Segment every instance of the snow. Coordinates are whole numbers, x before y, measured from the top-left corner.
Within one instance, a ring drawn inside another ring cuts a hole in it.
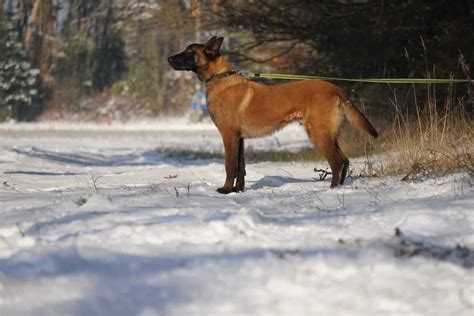
[[[296,315],[331,314],[372,315],[389,314],[472,315],[474,308],[474,195],[471,179],[463,173],[416,182],[403,182],[395,178],[350,178],[342,188],[329,189],[329,180],[317,181],[312,168],[326,168],[326,162],[283,163],[264,162],[247,164],[247,190],[240,194],[220,195],[214,190],[224,182],[224,167],[220,159],[169,158],[160,149],[176,149],[222,151],[219,135],[210,123],[191,125],[182,119],[108,126],[52,123],[0,125],[0,167],[2,171],[0,193],[0,315]],[[310,146],[302,128],[293,125],[270,137],[248,141],[246,145],[261,149],[294,150]],[[352,159],[354,169],[363,167],[363,159]]]

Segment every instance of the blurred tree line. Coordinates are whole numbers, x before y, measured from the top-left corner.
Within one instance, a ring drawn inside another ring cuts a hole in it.
[[[30,120],[37,116],[45,106],[51,111],[84,111],[103,106],[104,98],[88,103],[88,98],[99,95],[126,97],[131,112],[135,103],[145,103],[149,115],[181,111],[186,103],[190,88],[182,76],[172,74],[165,58],[182,48],[186,42],[196,39],[196,7],[201,2],[162,0],[0,0],[0,105],[5,119],[9,116],[16,120]],[[25,75],[28,71],[39,76],[34,80]],[[35,84],[35,91],[28,83]],[[14,98],[10,95],[22,95]],[[16,76],[11,69],[16,69]],[[183,90],[182,96],[177,92]],[[31,97],[30,92],[37,96]]]
[[[474,6],[469,0],[403,0],[397,1],[375,0],[261,0],[257,1],[197,0],[0,0],[0,112],[0,116],[23,120],[33,120],[45,106],[50,111],[116,111],[113,107],[108,110],[103,106],[104,98],[91,102],[84,101],[99,95],[126,99],[131,112],[143,108],[151,115],[181,112],[188,107],[191,97],[196,91],[196,79],[189,80],[190,74],[173,72],[166,63],[166,57],[182,49],[191,42],[205,40],[208,35],[217,33],[226,36],[226,50],[237,69],[351,77],[424,77],[428,76],[449,77],[469,77],[469,65],[474,57]]]

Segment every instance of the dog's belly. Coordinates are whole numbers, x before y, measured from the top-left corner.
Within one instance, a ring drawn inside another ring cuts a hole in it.
[[[301,120],[303,116],[301,112],[297,111],[280,118],[280,120],[276,120],[272,122],[267,122],[263,123],[261,122],[241,121],[240,130],[242,137],[247,138],[255,138],[269,135],[281,129],[291,122],[297,120]]]
[[[243,126],[241,126],[241,136],[245,138],[255,138],[262,137],[268,135],[269,135],[284,127],[287,124],[280,124],[282,125],[274,126],[261,126],[257,128],[253,127]]]

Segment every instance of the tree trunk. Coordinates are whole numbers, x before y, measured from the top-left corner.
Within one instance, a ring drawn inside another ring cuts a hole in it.
[[[3,20],[4,18],[4,0],[0,0],[0,20]]]
[[[37,26],[40,15],[42,0],[35,0],[32,12],[30,18],[29,24],[26,31],[25,36],[24,42],[25,50],[28,51],[31,45],[34,30]],[[24,5],[24,1],[20,1],[20,5]]]
[[[43,76],[44,83],[50,87],[54,84],[54,80],[52,75],[50,69],[55,60],[55,56],[57,55],[57,40],[54,33],[54,25],[57,20],[58,5],[57,1],[51,0],[44,0],[42,8],[43,13],[41,22],[43,35],[41,40],[42,44],[39,65],[40,70]]]

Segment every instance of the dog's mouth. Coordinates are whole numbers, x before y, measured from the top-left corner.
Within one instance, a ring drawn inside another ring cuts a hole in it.
[[[194,71],[196,70],[196,66],[194,60],[194,54],[195,53],[186,51],[181,53],[168,57],[168,62],[170,65],[174,70],[183,71]]]

